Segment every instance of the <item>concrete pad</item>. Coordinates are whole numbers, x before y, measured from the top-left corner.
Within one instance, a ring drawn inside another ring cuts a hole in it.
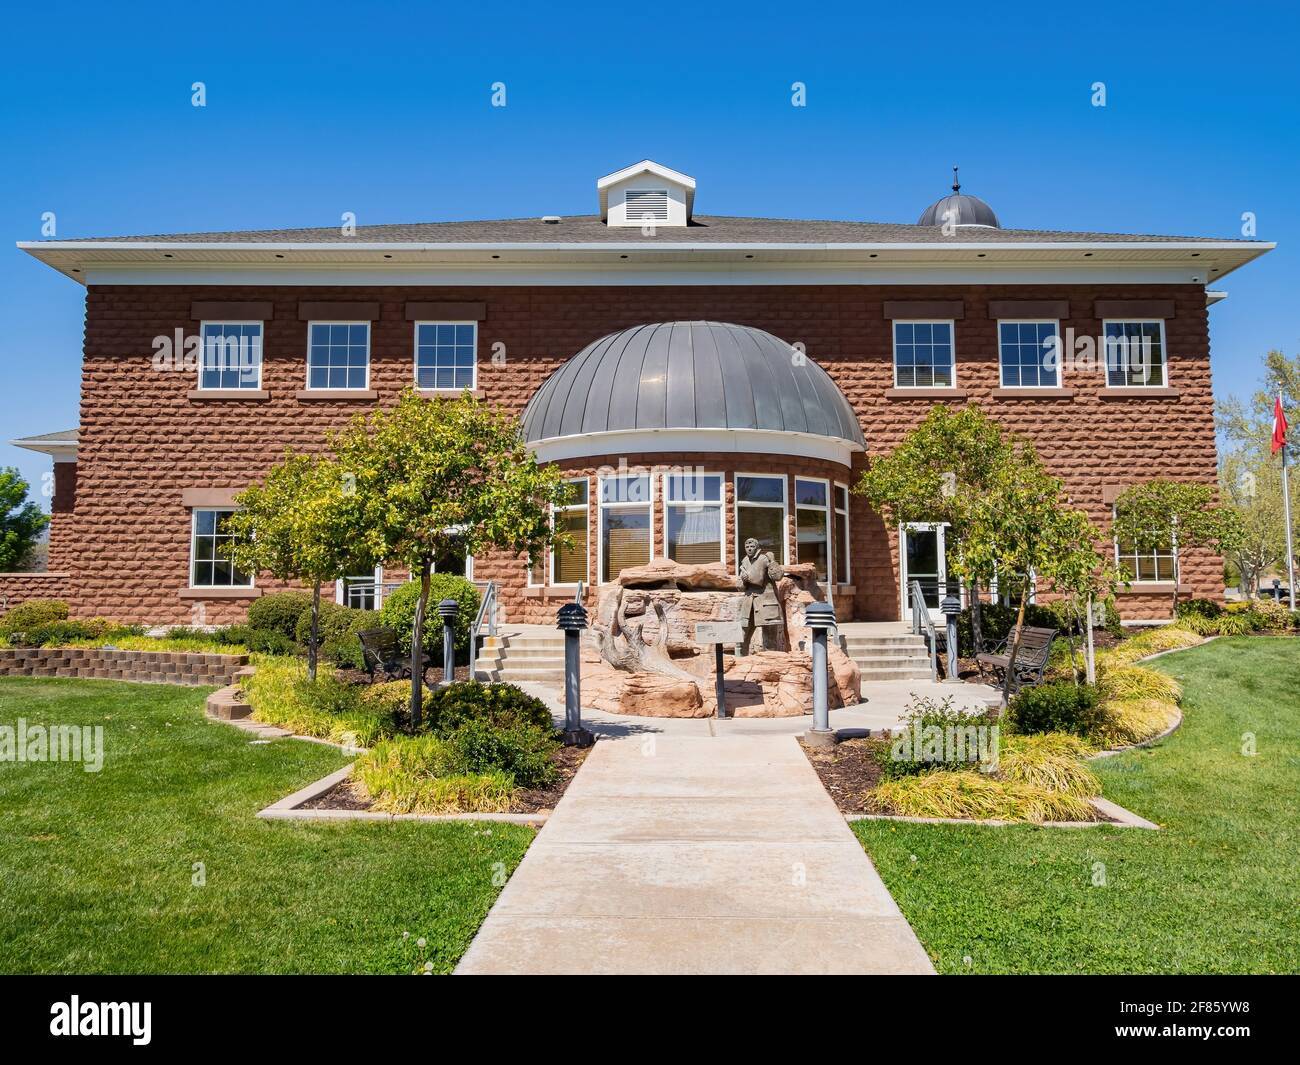
[[[735,796],[710,800],[642,797],[622,800],[580,796],[562,808],[558,804],[547,825],[551,842],[642,843],[661,841],[710,841],[777,842],[794,840],[832,842],[843,840],[847,826],[842,817],[828,821],[823,810],[808,808],[808,804],[786,796],[759,798]]]
[[[804,975],[915,974],[934,972],[929,959],[904,920],[884,918],[745,919],[704,917],[606,919],[517,917],[492,914],[455,970],[461,975],[488,974]]]

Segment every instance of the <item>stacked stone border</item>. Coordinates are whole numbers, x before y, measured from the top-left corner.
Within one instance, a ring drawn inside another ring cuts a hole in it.
[[[0,648],[0,675],[120,680],[143,683],[159,683],[192,686],[229,685],[239,670],[247,666],[249,656],[241,655],[122,650],[103,648]]]

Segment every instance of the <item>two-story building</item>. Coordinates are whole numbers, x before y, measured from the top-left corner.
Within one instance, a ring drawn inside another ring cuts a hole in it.
[[[872,456],[886,452],[938,402],[978,405],[1007,428],[1030,436],[1072,497],[1104,529],[1122,488],[1156,476],[1214,483],[1217,470],[1207,312],[1225,276],[1272,247],[1250,240],[1004,229],[990,206],[955,187],[911,224],[698,215],[694,179],[647,160],[598,180],[596,215],[47,241],[19,247],[87,289],[80,426],[15,442],[54,456],[56,476],[48,578],[0,577],[11,602],[34,593],[66,596],[75,614],[156,623],[218,623],[240,618],[251,600],[278,585],[266,575],[238,573],[218,551],[234,493],[260,477],[285,449],[322,449],[326,431],[414,386],[431,397],[470,392],[522,414],[528,442],[576,483],[574,501],[557,519],[576,541],[533,572],[515,556],[443,560],[480,580],[496,581],[506,620],[547,622],[580,582],[595,586],[652,557],[734,565],[751,535],[782,560],[816,563],[843,619],[894,620],[906,615],[905,586],[916,577],[935,601],[946,580],[943,527],[890,528],[850,490]],[[1221,560],[1201,550],[1179,554],[1172,537],[1165,549],[1142,555],[1115,547],[1137,580],[1118,599],[1127,620],[1166,617],[1174,579],[1196,596],[1222,596]],[[393,571],[340,583],[340,599],[369,606]]]

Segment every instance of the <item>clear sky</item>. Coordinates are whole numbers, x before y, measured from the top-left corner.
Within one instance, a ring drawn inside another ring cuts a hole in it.
[[[1300,19],[1294,4],[813,4],[343,4],[320,0],[311,4],[31,4],[7,10],[0,76],[0,293],[0,441],[77,424],[84,289],[11,246],[41,236],[42,213],[55,212],[59,237],[336,225],[351,210],[360,224],[594,213],[596,177],[647,156],[697,177],[699,213],[912,222],[950,183],[950,165],[960,163],[964,190],[989,200],[1006,226],[1239,237],[1243,211],[1256,213],[1259,235],[1280,248],[1224,280],[1231,297],[1211,310],[1216,393],[1251,392],[1264,351],[1300,349],[1300,210],[1300,94],[1294,66]],[[49,459],[0,443],[0,465],[16,464],[37,487]],[[207,107],[190,106],[194,81],[206,83]],[[505,83],[507,107],[491,107],[492,83]],[[806,107],[790,106],[795,81],[806,84]],[[1106,107],[1091,105],[1097,81],[1106,85]]]

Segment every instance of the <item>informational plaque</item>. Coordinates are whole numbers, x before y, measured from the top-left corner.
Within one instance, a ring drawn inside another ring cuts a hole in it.
[[[698,622],[695,627],[695,639],[698,644],[733,644],[740,643],[743,639],[743,629],[741,623],[737,621]]]

